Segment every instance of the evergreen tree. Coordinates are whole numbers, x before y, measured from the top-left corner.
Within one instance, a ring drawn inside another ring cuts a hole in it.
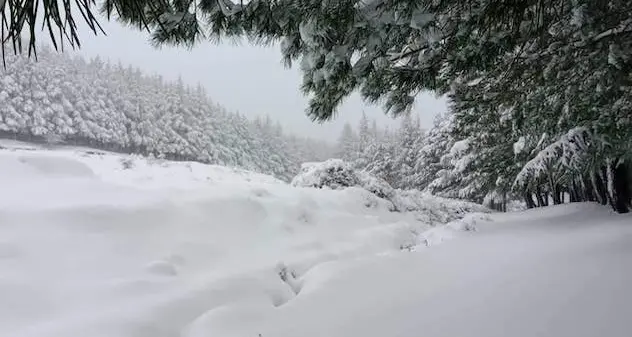
[[[397,148],[397,153],[398,153],[395,164],[398,171],[399,181],[395,186],[402,188],[411,188],[414,184],[416,172],[416,161],[419,149],[421,133],[417,118],[414,122],[410,115],[403,116],[399,132],[399,140]]]
[[[349,123],[345,123],[345,124],[338,140],[338,149],[337,156],[346,161],[350,162],[354,162],[358,157],[357,147],[358,141],[358,137]]]

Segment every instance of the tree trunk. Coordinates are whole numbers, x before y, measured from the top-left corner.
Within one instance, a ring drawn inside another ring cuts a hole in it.
[[[591,171],[591,182],[593,186],[594,193],[597,200],[600,204],[605,205],[608,203],[605,187],[601,178],[601,175],[594,171]]]
[[[586,175],[582,175],[580,182],[580,185],[581,201],[595,201],[594,191],[593,190],[589,184]]]
[[[586,200],[584,193],[584,187],[582,179],[580,176],[579,180],[574,180],[573,183],[573,188],[575,196],[575,202],[587,201]]]
[[[552,173],[549,170],[548,177],[548,184],[549,190],[547,194],[550,193],[553,199],[554,206],[555,205],[559,204],[558,199],[558,195],[556,187],[556,185],[554,182]],[[546,199],[547,205],[548,207],[548,196]]]
[[[582,178],[580,177],[579,181],[574,182],[574,186],[575,192],[576,202],[580,202],[588,200],[587,199],[585,193],[585,189]]]
[[[606,165],[601,168],[602,177],[601,178],[604,184],[605,191],[607,202],[615,211],[616,209],[614,194],[614,169],[612,164],[612,160],[608,159],[606,161]]]
[[[523,197],[528,209],[531,209],[536,207],[536,205],[530,192],[524,192]]]
[[[563,197],[559,185],[555,184],[552,184],[552,189],[551,194],[553,198],[553,202],[555,206],[556,205],[562,204]]]
[[[571,186],[570,185],[568,190],[569,198],[569,202],[573,203],[579,201],[579,197],[578,195],[575,181],[572,181]]]
[[[538,207],[542,207],[546,206],[545,203],[543,196],[543,194],[540,187],[538,185],[536,188],[536,196],[538,203]]]
[[[630,183],[629,179],[627,166],[623,161],[618,164],[614,164],[612,175],[612,180],[613,207],[617,213],[628,213],[630,210],[632,194],[630,190]]]

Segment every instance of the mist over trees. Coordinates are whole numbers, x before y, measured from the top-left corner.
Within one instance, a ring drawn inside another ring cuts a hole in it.
[[[143,74],[140,70],[118,64],[111,64],[97,58],[90,60],[58,53],[46,47],[40,47],[37,61],[24,55],[7,55],[7,66],[0,74],[0,137],[14,139],[88,146],[106,150],[146,155],[175,160],[192,160],[208,163],[239,167],[273,175],[288,180],[296,174],[302,162],[326,159],[331,156],[330,146],[326,143],[285,133],[280,124],[267,117],[261,117],[251,120],[240,114],[231,112],[209,99],[202,86],[190,87],[181,81],[169,82],[159,76]]]

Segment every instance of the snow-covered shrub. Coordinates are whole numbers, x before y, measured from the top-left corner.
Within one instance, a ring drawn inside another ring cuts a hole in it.
[[[297,187],[308,187],[319,188],[328,187],[334,189],[340,189],[352,186],[356,186],[360,185],[360,181],[354,169],[347,163],[339,159],[330,159],[324,162],[308,163],[302,164],[300,173],[292,180],[291,185]]]
[[[390,200],[394,195],[395,191],[388,182],[365,171],[356,171],[356,175],[360,183],[360,186],[381,198],[388,199]]]
[[[348,163],[339,159],[330,159],[324,162],[303,164],[301,171],[292,181],[292,186],[301,187],[312,187],[319,188],[328,187],[332,189],[340,189],[355,186],[360,187],[383,199],[391,199],[395,193],[393,187],[384,180],[373,175],[365,171],[357,171]]]
[[[126,157],[124,157],[120,159],[121,164],[123,169],[130,169],[134,167],[134,162],[132,158]]]
[[[488,213],[489,209],[481,205],[466,201],[439,197],[416,190],[405,190],[395,189],[384,180],[364,171],[356,171],[347,163],[339,159],[331,159],[320,163],[307,163],[302,165],[301,173],[292,180],[292,185],[298,187],[312,187],[319,188],[328,187],[332,189],[342,189],[350,187],[356,187],[367,191],[371,195],[387,202],[391,205],[388,209],[392,211],[407,212],[413,212],[417,220],[433,225],[445,223],[459,219],[469,213],[475,212]],[[373,207],[377,206],[377,201],[370,198],[366,200],[366,207]]]
[[[481,205],[463,200],[444,198],[435,196],[428,193],[415,190],[396,190],[394,196],[390,199],[398,210],[402,212],[415,212],[417,220],[431,224],[437,224],[446,223],[463,218],[466,214],[473,213],[490,213],[489,209]]]

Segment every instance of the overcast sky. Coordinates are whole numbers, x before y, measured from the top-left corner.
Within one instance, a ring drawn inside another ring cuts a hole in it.
[[[252,46],[245,43],[238,45],[228,42],[217,44],[203,42],[192,50],[168,47],[157,49],[148,44],[148,35],[113,22],[101,21],[108,36],[95,36],[89,31],[84,29],[81,35],[82,47],[79,53],[89,57],[97,55],[115,62],[120,61],[124,64],[130,64],[150,73],[158,73],[169,79],[175,79],[180,75],[185,83],[193,85],[199,82],[205,87],[211,99],[232,111],[239,111],[248,116],[254,116],[268,114],[274,119],[280,121],[287,131],[297,134],[335,140],[346,121],[356,124],[364,110],[370,118],[377,119],[380,125],[398,125],[398,121],[384,115],[380,107],[365,104],[357,94],[347,99],[335,120],[321,124],[312,122],[304,113],[308,101],[300,91],[301,76],[297,66],[289,70],[282,65],[279,47],[264,47]],[[430,94],[423,94],[417,100],[414,112],[420,115],[423,126],[430,126],[436,113],[445,111],[446,107],[445,101],[437,98]]]

